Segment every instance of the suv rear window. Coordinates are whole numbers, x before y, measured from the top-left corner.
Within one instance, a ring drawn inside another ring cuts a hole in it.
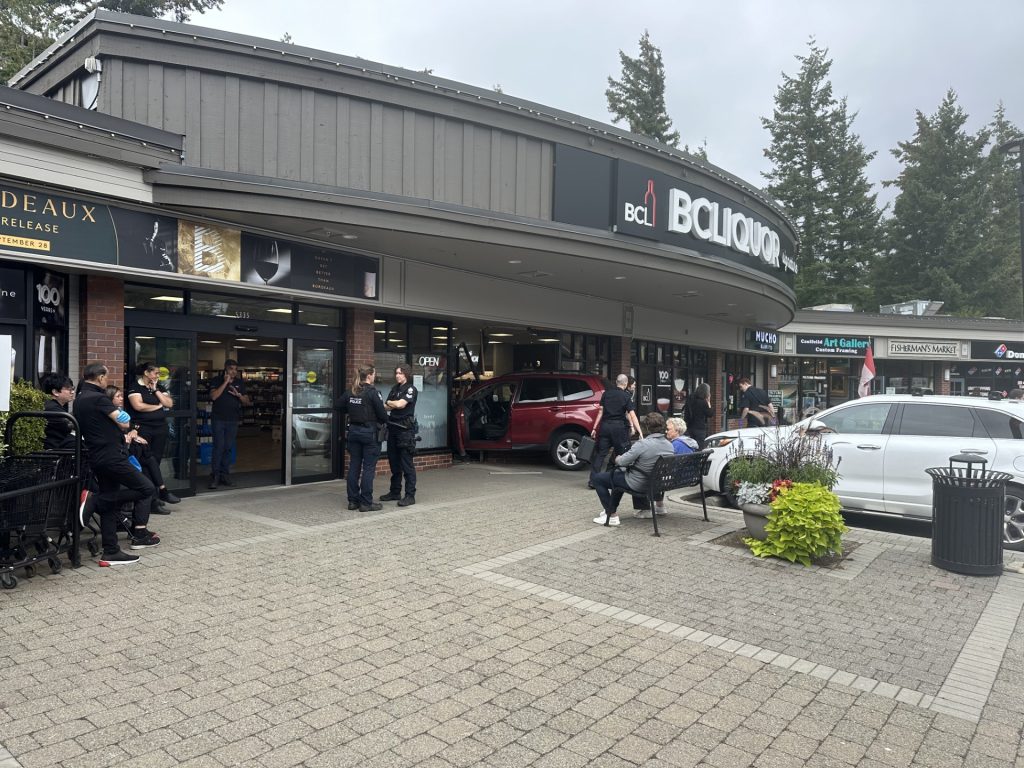
[[[558,381],[555,379],[548,379],[532,378],[523,380],[518,401],[519,403],[542,402],[557,401],[558,397]]]
[[[971,408],[947,405],[910,403],[905,405],[898,434],[907,435],[953,437],[974,437],[975,421]]]
[[[561,378],[562,395],[563,401],[573,401],[585,399],[593,396],[595,394],[586,381],[578,379]]]
[[[1008,413],[991,409],[979,408],[976,412],[989,435],[994,439],[1024,439],[1024,420]]]

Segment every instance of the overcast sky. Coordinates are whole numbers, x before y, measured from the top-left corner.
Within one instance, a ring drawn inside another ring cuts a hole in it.
[[[782,72],[795,75],[810,36],[830,51],[832,88],[858,115],[853,127],[868,149],[878,153],[867,173],[885,202],[894,194],[881,190],[881,180],[895,178],[900,167],[888,150],[913,137],[916,111],[933,114],[948,88],[955,89],[973,131],[990,120],[1000,99],[1014,124],[1024,127],[1024,1],[1020,0],[842,0],[733,0],[703,1],[518,0],[502,3],[465,0],[403,0],[346,2],[333,0],[224,0],[224,9],[193,18],[193,23],[276,40],[288,31],[297,44],[416,70],[431,68],[435,75],[482,87],[500,85],[504,93],[609,123],[605,94],[608,76],[620,76],[619,49],[634,57],[645,28],[664,56],[667,110],[684,142],[692,146],[706,141],[711,162],[761,188],[767,164],[762,152],[769,140],[759,118],[770,115]]]

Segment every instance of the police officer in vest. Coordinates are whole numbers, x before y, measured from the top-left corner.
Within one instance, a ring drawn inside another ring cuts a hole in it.
[[[384,404],[388,411],[388,428],[387,451],[391,474],[389,493],[380,497],[380,501],[398,501],[398,506],[409,506],[415,504],[416,484],[416,471],[414,465],[417,437],[416,433],[415,410],[418,391],[412,383],[411,368],[406,365],[398,365],[395,371],[396,384],[391,389]],[[402,495],[402,475],[405,479],[405,496]]]
[[[348,425],[346,446],[349,453],[349,464],[347,478],[348,509],[364,512],[382,510],[382,505],[373,501],[373,484],[377,462],[380,452],[379,427],[387,421],[387,414],[380,394],[374,385],[375,370],[371,365],[357,369],[357,378],[351,390],[344,393],[337,403],[337,408],[344,414],[348,415]]]

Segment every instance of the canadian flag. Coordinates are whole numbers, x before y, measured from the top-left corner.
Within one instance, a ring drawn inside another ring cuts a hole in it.
[[[875,366],[873,356],[872,347],[868,345],[864,362],[860,377],[858,391],[859,397],[864,397],[871,394],[871,383],[875,376]]]

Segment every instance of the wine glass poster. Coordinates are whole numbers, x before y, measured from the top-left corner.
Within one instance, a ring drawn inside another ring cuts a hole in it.
[[[249,284],[290,287],[291,283],[291,245],[285,241],[243,233],[241,243],[241,271],[242,281]]]

